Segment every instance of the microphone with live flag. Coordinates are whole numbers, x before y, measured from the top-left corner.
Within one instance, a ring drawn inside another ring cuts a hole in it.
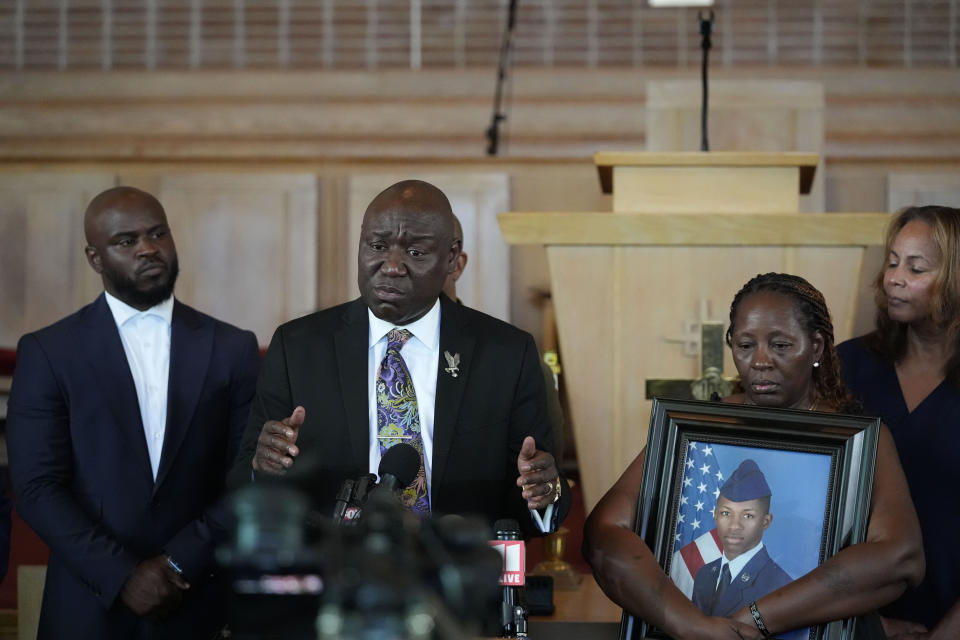
[[[500,618],[502,628],[501,637],[526,638],[528,610],[525,591],[525,544],[521,537],[519,525],[515,519],[500,519],[495,524],[497,540],[488,543],[502,554],[503,566],[500,579],[502,590]]]

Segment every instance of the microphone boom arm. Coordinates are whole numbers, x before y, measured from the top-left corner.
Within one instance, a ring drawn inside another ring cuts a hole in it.
[[[701,151],[709,151],[708,130],[708,55],[712,45],[711,37],[714,18],[714,14],[711,10],[706,13],[698,12],[699,31],[701,35],[701,45],[702,53],[701,70],[702,92],[701,119]]]
[[[500,51],[497,76],[497,80],[494,98],[493,111],[490,124],[486,131],[486,136],[488,140],[487,155],[497,155],[499,146],[499,124],[508,117],[502,111],[502,104],[503,88],[506,81],[511,59],[517,0],[510,0],[507,23]]]

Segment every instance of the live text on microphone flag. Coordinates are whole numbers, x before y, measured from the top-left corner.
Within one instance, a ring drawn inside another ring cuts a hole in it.
[[[699,568],[721,556],[722,548],[716,529],[713,515],[724,477],[712,446],[708,444],[690,441],[685,453],[682,486],[678,508],[678,519],[674,537],[673,553],[670,574],[673,581],[687,597],[692,597],[694,578]]]
[[[500,553],[503,558],[503,566],[500,578],[500,586],[525,586],[525,544],[523,540],[497,540],[488,542],[492,547]]]

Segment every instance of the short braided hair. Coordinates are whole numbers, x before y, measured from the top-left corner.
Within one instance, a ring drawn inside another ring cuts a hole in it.
[[[750,295],[760,292],[773,292],[787,296],[792,300],[800,326],[812,337],[818,331],[825,343],[819,367],[813,369],[812,373],[818,400],[839,410],[846,411],[854,408],[852,398],[842,376],[839,358],[835,347],[833,326],[828,308],[822,293],[802,277],[780,273],[767,273],[757,275],[745,284],[735,296],[730,308],[730,321],[726,334],[726,344],[732,348],[732,338],[737,310],[741,302]]]

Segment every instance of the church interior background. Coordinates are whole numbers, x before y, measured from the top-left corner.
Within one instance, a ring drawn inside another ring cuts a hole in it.
[[[355,246],[363,209],[374,193],[401,177],[422,177],[445,189],[463,223],[470,263],[457,291],[465,302],[532,332],[542,351],[558,351],[546,251],[537,245],[507,246],[496,222],[500,211],[612,211],[612,197],[601,192],[592,156],[597,151],[697,150],[700,44],[696,10],[660,8],[629,0],[520,0],[517,4],[512,63],[505,88],[499,153],[486,155],[498,61],[510,0],[7,0],[0,5],[0,301],[0,396],[8,388],[16,339],[91,301],[101,286],[84,259],[81,214],[90,196],[115,183],[137,186],[157,194],[169,214],[181,259],[180,299],[232,323],[253,329],[264,347],[279,322],[356,297]],[[910,204],[960,204],[960,0],[717,0],[710,68],[712,86],[711,138],[713,150],[811,151],[821,156],[811,194],[800,199],[802,212],[889,212]],[[694,372],[700,369],[696,345],[684,356],[683,343],[700,319],[725,319],[727,311],[691,298],[688,320],[662,330]],[[865,283],[851,322],[837,342],[872,326]],[[0,587],[0,608],[16,608],[16,571]],[[570,445],[565,465],[575,471],[575,452]],[[36,561],[27,548],[20,561]]]

